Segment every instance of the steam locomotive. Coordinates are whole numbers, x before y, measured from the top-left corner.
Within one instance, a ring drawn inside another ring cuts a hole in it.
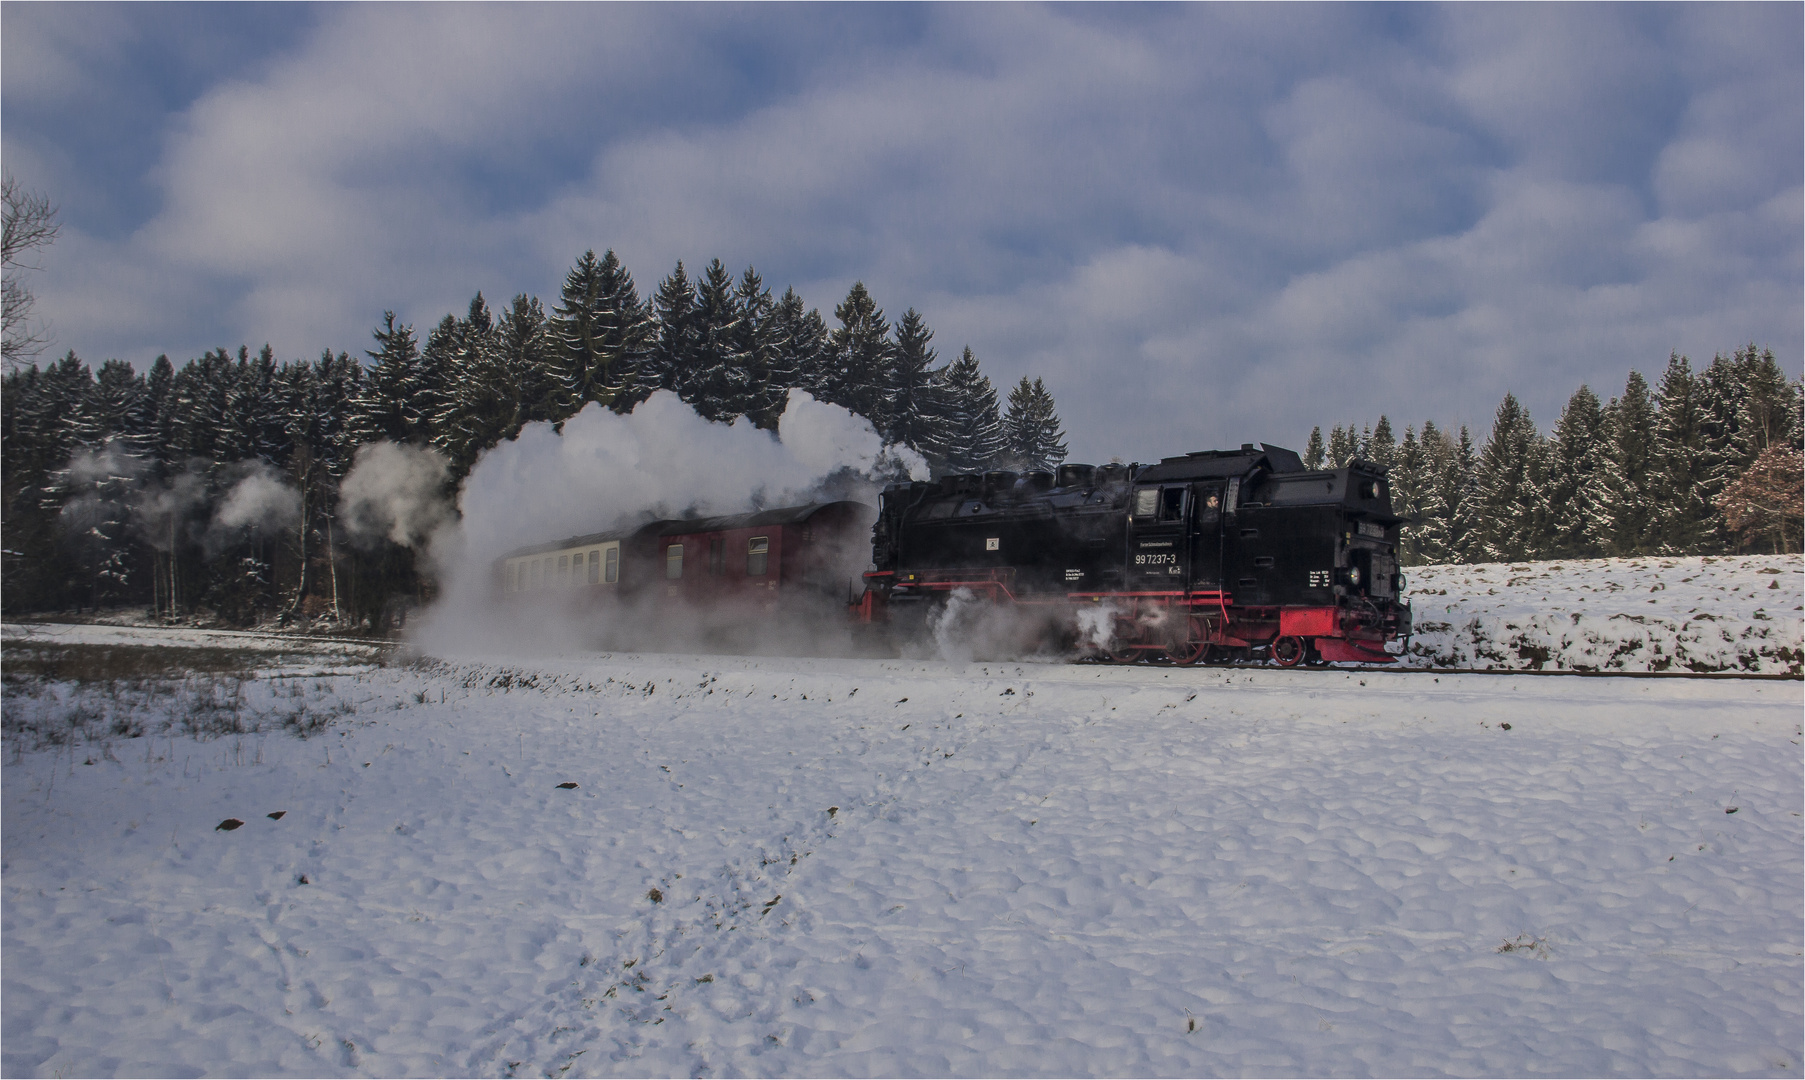
[[[662,521],[515,550],[496,562],[497,589],[515,602],[557,600],[573,608],[608,607],[623,615],[614,632],[663,639],[674,624],[702,630],[703,643],[743,644],[798,618],[819,628],[849,609],[855,628],[899,646],[944,626],[954,608],[995,615],[1015,633],[1014,649],[1055,646],[1113,661],[1160,660],[1182,663],[1269,658],[1279,664],[1392,661],[1384,644],[1411,633],[1411,613],[1398,564],[1399,525],[1383,468],[1361,461],[1329,471],[1307,471],[1295,451],[1246,443],[1238,451],[1203,451],[1144,465],[1063,465],[1055,472],[995,472],[889,485],[877,510],[848,500],[715,518]]]
[[[1329,662],[1391,662],[1384,643],[1411,633],[1411,615],[1397,558],[1401,520],[1392,510],[1385,470],[1362,460],[1336,470],[1308,471],[1295,451],[1245,443],[1239,450],[1197,452],[1147,465],[1063,465],[1056,472],[996,472],[889,486],[881,497],[866,588],[856,608],[863,622],[886,622],[907,632],[933,624],[957,596],[1039,615],[1038,632],[1064,633],[1082,650],[1117,660],[1165,660],[1183,663],[1267,657],[1283,666]]]

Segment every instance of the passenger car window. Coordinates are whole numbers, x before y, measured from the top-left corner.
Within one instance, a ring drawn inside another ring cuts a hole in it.
[[[761,577],[766,575],[768,566],[768,537],[754,537],[749,539],[746,567],[746,574],[750,577]]]
[[[598,583],[601,567],[601,558],[599,550],[591,550],[588,556],[588,568],[587,583],[592,584]]]
[[[605,583],[614,583],[618,580],[619,548],[609,548],[606,553],[604,579]]]
[[[666,573],[667,579],[680,579],[682,575],[682,569],[684,549],[683,544],[674,544],[667,547],[666,560]]]
[[[724,553],[724,538],[718,536],[710,539],[709,544],[709,570],[712,575],[718,576],[724,573],[725,560]]]

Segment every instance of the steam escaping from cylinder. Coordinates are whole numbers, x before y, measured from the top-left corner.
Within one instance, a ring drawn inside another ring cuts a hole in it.
[[[1111,652],[1115,646],[1117,610],[1113,602],[1078,606],[1074,613],[1074,622],[1077,629],[1076,647],[1082,653],[1094,655],[1105,655]]]

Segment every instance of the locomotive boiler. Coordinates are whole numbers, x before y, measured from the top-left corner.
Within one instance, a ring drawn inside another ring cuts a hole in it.
[[[921,632],[957,598],[1027,615],[1030,622],[1106,659],[1176,661],[1269,658],[1282,666],[1328,662],[1391,662],[1385,643],[1411,633],[1411,607],[1400,598],[1406,581],[1398,566],[1399,524],[1383,468],[1361,460],[1333,470],[1307,470],[1295,451],[1245,443],[1239,450],[1197,452],[1145,465],[1063,465],[1055,472],[996,472],[890,485],[881,497],[865,591],[855,610],[861,622],[889,625],[903,636]]]

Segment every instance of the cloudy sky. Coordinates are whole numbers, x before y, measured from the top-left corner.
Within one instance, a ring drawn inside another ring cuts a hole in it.
[[[270,343],[285,360],[365,347],[384,308],[424,328],[480,290],[496,304],[523,290],[550,299],[582,250],[615,248],[646,296],[677,261],[756,267],[777,291],[790,284],[825,314],[861,279],[892,318],[914,306],[934,329],[943,359],[969,343],[999,386],[1037,374],[1056,395],[1076,460],[1139,458],[1259,440],[1300,446],[1313,423],[1435,420],[1484,428],[1507,389],[1522,398],[1545,430],[1582,380],[1609,397],[1633,366],[1654,377],[1672,349],[1702,360],[1751,340],[1771,347],[1796,374],[1803,349],[1801,5],[1250,6],[140,5],[9,3],[0,8],[0,137],[7,172],[58,202],[66,229],[32,282],[57,343],[90,361],[188,359],[213,346]]]

